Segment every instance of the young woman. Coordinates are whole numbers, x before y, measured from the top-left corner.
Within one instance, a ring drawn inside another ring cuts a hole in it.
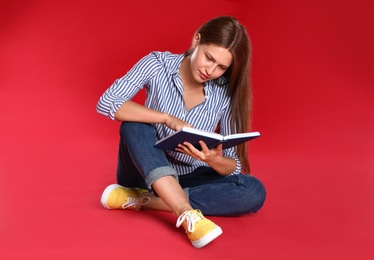
[[[173,212],[177,218],[176,227],[183,226],[192,244],[197,248],[204,246],[222,234],[222,229],[203,215],[232,216],[256,212],[261,208],[265,200],[266,192],[262,182],[249,174],[249,167],[246,143],[230,149],[222,149],[222,144],[210,149],[201,141],[201,150],[196,149],[186,140],[174,151],[164,151],[154,147],[155,142],[186,126],[213,132],[219,130],[222,135],[249,131],[251,96],[249,80],[249,69],[251,56],[250,43],[246,30],[234,17],[222,16],[213,19],[202,25],[194,34],[190,50],[182,54],[173,54],[169,52],[153,52],[143,58],[130,70],[105,91],[98,102],[97,112],[109,118],[121,121],[117,177],[118,184],[109,185],[102,194],[101,203],[106,209],[153,209]],[[144,107],[130,100],[144,87],[147,93]]]

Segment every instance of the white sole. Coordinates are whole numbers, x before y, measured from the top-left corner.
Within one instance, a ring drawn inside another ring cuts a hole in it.
[[[116,184],[112,184],[108,186],[103,192],[101,198],[101,203],[104,208],[109,209],[110,209],[107,205],[106,203],[109,195],[115,188],[122,187],[121,185]]]
[[[212,241],[223,233],[222,229],[218,226],[216,228],[206,235],[200,239],[195,241],[191,241],[192,245],[196,248],[200,248],[203,247]]]

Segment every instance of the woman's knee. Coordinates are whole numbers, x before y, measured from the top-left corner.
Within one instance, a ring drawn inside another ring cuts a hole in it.
[[[152,125],[143,123],[133,122],[122,122],[120,126],[120,133],[122,136],[126,136],[128,134],[138,133],[140,131],[144,131],[151,130],[153,129]]]
[[[152,146],[157,140],[156,139],[156,132],[154,126],[150,124],[134,122],[122,122],[120,126],[120,136],[122,140],[126,140],[127,144],[128,143],[132,140],[137,141],[135,142],[146,141],[152,142]]]
[[[246,193],[247,201],[246,205],[248,213],[252,212],[256,212],[261,209],[266,199],[266,189],[263,183],[258,179],[252,176],[247,175],[243,175],[243,184],[246,188]]]

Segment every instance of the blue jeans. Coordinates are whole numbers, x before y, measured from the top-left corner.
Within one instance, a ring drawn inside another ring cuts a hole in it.
[[[252,176],[242,174],[238,175],[222,176],[220,175],[210,167],[200,167],[190,174],[178,176],[176,170],[170,167],[167,159],[163,151],[154,147],[154,143],[157,141],[155,128],[151,124],[147,124],[130,122],[122,122],[120,129],[120,139],[117,172],[117,183],[126,187],[137,187],[147,189],[152,191],[152,184],[161,177],[168,176],[172,176],[177,179],[184,190],[188,198],[191,205],[194,209],[200,209],[204,215],[227,216],[236,216],[258,211],[264,203],[266,196],[266,191],[264,186],[259,180]]]

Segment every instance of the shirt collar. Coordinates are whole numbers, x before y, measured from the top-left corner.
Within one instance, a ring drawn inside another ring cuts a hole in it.
[[[171,62],[170,70],[170,74],[172,75],[179,74],[179,69],[182,61],[185,56],[184,54],[178,54],[175,59]]]

